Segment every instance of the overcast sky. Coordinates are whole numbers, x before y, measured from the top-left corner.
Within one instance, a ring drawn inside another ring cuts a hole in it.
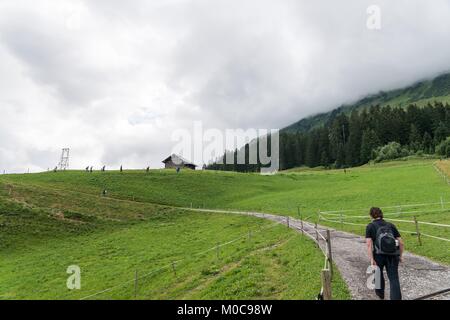
[[[0,0],[0,171],[17,172],[45,170],[56,165],[62,148],[71,147],[71,168],[105,164],[110,168],[120,166],[142,168],[148,166],[159,167],[161,160],[171,152],[174,142],[170,140],[173,131],[180,128],[191,129],[193,121],[202,121],[204,128],[281,128],[306,116],[331,109],[377,91],[400,87],[450,70],[450,2],[446,0],[397,0],[375,1],[353,0],[334,1],[288,0],[158,0],[142,1],[104,0],[74,1],[54,0],[14,1]],[[381,8],[381,30],[367,29],[367,8],[374,3]]]

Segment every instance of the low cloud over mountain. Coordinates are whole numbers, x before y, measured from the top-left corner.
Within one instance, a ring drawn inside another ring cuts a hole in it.
[[[350,102],[374,92],[400,87],[450,70],[450,3],[445,0],[372,1],[350,0],[345,2],[284,0],[280,1],[189,0],[118,1],[29,1],[19,0],[0,3],[0,169],[11,171],[40,170],[56,165],[61,147],[72,147],[72,167],[84,167],[89,164],[132,167],[159,166],[160,162],[171,150],[171,133],[177,128],[192,128],[192,121],[201,120],[205,128],[280,128],[308,115],[329,110],[343,103]],[[381,30],[369,30],[366,25],[368,6],[376,4],[381,9]]]

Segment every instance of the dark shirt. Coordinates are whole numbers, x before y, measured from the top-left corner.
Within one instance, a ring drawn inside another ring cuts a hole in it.
[[[386,226],[386,225],[391,227],[394,237],[397,238],[401,237],[401,236],[398,230],[394,224],[387,222],[386,221],[382,219],[378,219],[373,221],[367,225],[366,230],[366,238],[371,238],[374,244],[376,240],[376,235],[378,228],[382,226]]]

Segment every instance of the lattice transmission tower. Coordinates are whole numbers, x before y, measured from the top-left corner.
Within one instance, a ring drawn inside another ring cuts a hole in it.
[[[58,166],[60,170],[64,170],[69,168],[69,155],[70,149],[68,148],[63,148],[62,150],[61,159],[58,165]]]

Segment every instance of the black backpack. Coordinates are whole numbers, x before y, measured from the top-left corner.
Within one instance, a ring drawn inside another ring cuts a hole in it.
[[[387,255],[399,255],[400,253],[399,248],[396,243],[396,240],[393,233],[392,227],[388,224],[384,224],[377,227],[375,244],[374,245],[376,254]]]

